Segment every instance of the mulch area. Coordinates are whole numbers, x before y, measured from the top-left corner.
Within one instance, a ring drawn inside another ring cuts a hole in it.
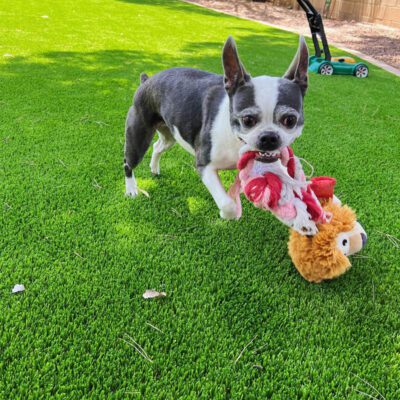
[[[400,69],[400,29],[395,28],[383,25],[351,21],[343,21],[328,19],[324,19],[325,30],[329,41],[340,47],[358,51],[394,67]],[[301,34],[310,35],[308,24],[303,10],[295,10],[277,6],[267,2],[263,3],[240,0],[235,1],[223,0],[190,0],[190,2],[227,12],[235,15],[254,19],[296,31]]]

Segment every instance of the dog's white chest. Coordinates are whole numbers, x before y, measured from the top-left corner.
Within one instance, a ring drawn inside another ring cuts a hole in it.
[[[239,151],[242,144],[233,132],[230,124],[229,103],[229,99],[227,95],[221,105],[217,115],[216,116],[211,131],[211,138],[212,144],[210,158],[210,163],[217,169],[235,169],[239,156]]]

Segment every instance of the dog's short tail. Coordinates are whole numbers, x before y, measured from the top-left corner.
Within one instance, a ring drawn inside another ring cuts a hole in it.
[[[140,74],[140,83],[142,84],[149,79],[149,76],[145,73],[144,72]]]

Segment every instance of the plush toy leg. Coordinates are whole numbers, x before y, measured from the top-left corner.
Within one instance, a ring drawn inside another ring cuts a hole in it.
[[[292,228],[297,232],[302,235],[315,235],[318,231],[315,222],[311,218],[307,211],[307,205],[300,200],[296,198],[294,201],[294,205],[297,213],[296,217],[293,221]]]
[[[339,206],[343,205],[342,204],[341,200],[335,195],[333,195],[332,201],[333,203],[338,205]]]

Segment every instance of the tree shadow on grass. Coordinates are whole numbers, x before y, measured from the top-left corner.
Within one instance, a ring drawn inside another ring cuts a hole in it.
[[[62,94],[67,93],[81,98],[88,97],[100,98],[121,96],[115,89],[128,92],[131,98],[134,90],[138,86],[140,72],[146,72],[152,75],[163,69],[174,67],[193,67],[212,71],[216,73],[222,74],[221,55],[223,42],[204,41],[182,45],[176,56],[170,56],[168,50],[162,52],[131,50],[105,50],[93,52],[47,52],[38,55],[34,62],[30,58],[20,57],[10,58],[0,69],[0,74],[3,78],[3,84],[21,91],[21,95],[25,98],[29,98],[42,95],[53,96],[62,101]],[[287,67],[296,49],[297,44],[292,35],[281,35],[279,42],[273,41],[261,35],[252,34],[242,35],[236,38],[241,57],[253,76],[267,73],[280,75]],[[22,86],[21,78],[26,80]],[[30,104],[34,108],[36,104]],[[68,97],[63,98],[68,101]]]
[[[226,14],[215,12],[215,11],[189,4],[183,1],[175,0],[154,0],[149,1],[145,0],[115,0],[123,3],[132,4],[143,6],[148,6],[152,7],[163,8],[171,10],[175,13],[181,12],[186,14],[190,12],[190,13],[194,13],[199,14],[202,16],[209,16],[213,17],[230,19],[235,18]]]
[[[292,34],[278,33],[271,35],[268,31],[268,35],[256,34],[239,35],[235,38],[241,59],[250,74],[254,76],[261,75],[265,75],[280,76],[285,72],[296,52],[298,41]],[[185,53],[185,59],[188,59],[199,68],[210,68],[222,74],[221,57],[223,43],[208,41],[206,42],[191,43],[182,47],[181,51]],[[206,52],[207,56],[202,59],[196,58],[191,59],[191,55],[200,53],[201,52]]]

